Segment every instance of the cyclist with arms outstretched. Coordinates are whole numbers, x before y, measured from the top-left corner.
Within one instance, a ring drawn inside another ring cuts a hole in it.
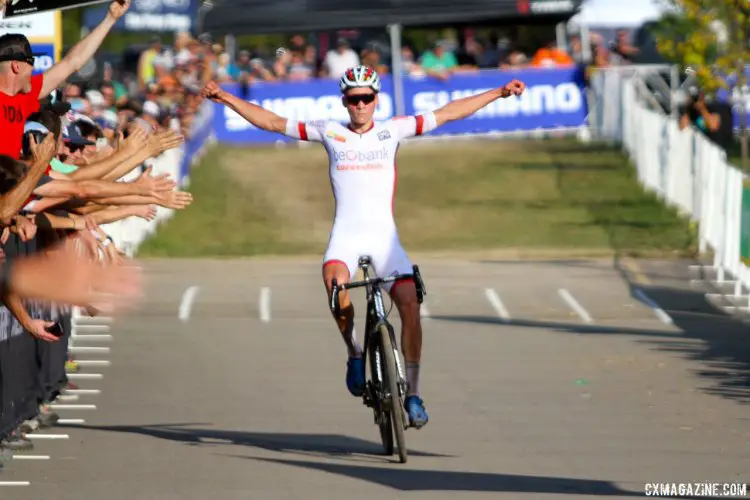
[[[378,74],[369,67],[359,66],[347,70],[340,80],[343,104],[349,113],[350,122],[347,126],[334,121],[299,121],[289,120],[222,90],[215,82],[209,82],[202,91],[204,96],[231,108],[256,127],[304,141],[322,142],[329,156],[329,171],[335,202],[335,217],[323,263],[323,279],[330,298],[332,280],[336,279],[339,284],[348,283],[357,270],[358,260],[362,254],[371,256],[375,271],[379,277],[412,273],[412,265],[400,242],[393,215],[393,200],[396,183],[395,155],[401,140],[427,133],[448,122],[466,118],[497,99],[523,94],[525,83],[515,80],[504,86],[452,102],[437,110],[415,116],[397,117],[377,124],[373,120],[381,84]],[[427,423],[428,417],[419,392],[419,371],[422,342],[422,334],[416,288],[413,281],[398,281],[384,287],[396,304],[402,323],[401,345],[405,360],[408,389],[404,404],[412,427],[420,428]],[[346,385],[351,394],[360,398],[365,390],[365,362],[354,329],[354,309],[347,292],[343,291],[340,296],[341,314],[335,318],[348,350]]]

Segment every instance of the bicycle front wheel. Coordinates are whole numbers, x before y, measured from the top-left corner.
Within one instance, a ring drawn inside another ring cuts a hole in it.
[[[380,336],[383,356],[385,363],[383,372],[384,378],[384,387],[388,392],[390,403],[391,426],[395,436],[395,440],[398,447],[399,458],[401,463],[406,463],[408,457],[404,432],[404,412],[399,391],[399,376],[395,357],[396,353],[388,326],[385,323],[378,326],[378,332]]]

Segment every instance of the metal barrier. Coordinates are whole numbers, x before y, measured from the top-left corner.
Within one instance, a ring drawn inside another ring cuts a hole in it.
[[[652,107],[644,92],[643,71],[605,70],[593,74],[591,91],[596,111],[589,116],[593,137],[614,142],[621,145],[635,165],[640,183],[648,190],[655,192],[665,203],[678,209],[682,214],[698,224],[699,250],[702,254],[713,252],[713,264],[707,267],[717,273],[713,283],[720,286],[733,285],[732,291],[724,295],[737,302],[748,301],[743,310],[750,310],[750,297],[743,291],[750,288],[750,275],[743,260],[749,259],[750,245],[740,244],[750,237],[750,210],[743,214],[743,194],[745,198],[745,205],[750,205],[750,192],[744,193],[745,174],[729,164],[724,151],[694,129],[679,130],[677,118]]]

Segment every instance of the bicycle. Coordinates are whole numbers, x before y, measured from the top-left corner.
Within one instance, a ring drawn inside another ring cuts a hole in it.
[[[418,303],[422,303],[426,291],[417,265],[413,265],[413,274],[403,274],[390,276],[385,278],[371,277],[372,261],[369,256],[360,256],[357,267],[363,271],[364,280],[339,285],[336,279],[332,280],[331,310],[338,317],[340,313],[339,292],[366,286],[367,308],[365,323],[363,353],[364,359],[369,361],[370,373],[363,396],[363,403],[373,409],[375,424],[378,425],[385,454],[391,456],[394,452],[394,433],[401,464],[406,462],[408,458],[404,432],[408,425],[408,417],[403,406],[407,390],[407,384],[400,350],[395,338],[394,330],[386,318],[391,311],[385,312],[381,285],[406,279],[413,279],[416,287]]]

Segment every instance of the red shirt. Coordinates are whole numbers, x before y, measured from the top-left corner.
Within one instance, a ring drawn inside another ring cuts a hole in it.
[[[31,91],[27,93],[20,93],[14,96],[10,96],[0,91],[0,154],[9,156],[15,159],[20,159],[24,126],[29,115],[39,110],[40,106],[39,97],[43,82],[43,74],[31,76]]]

